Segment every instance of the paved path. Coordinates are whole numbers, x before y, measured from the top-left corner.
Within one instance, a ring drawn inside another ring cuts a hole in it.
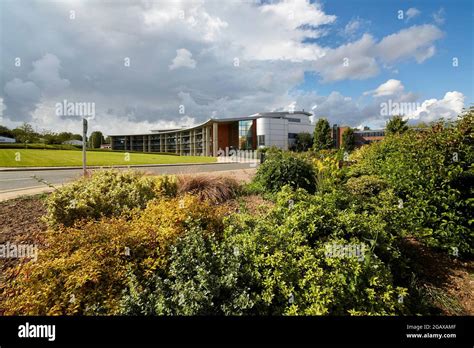
[[[0,172],[0,201],[15,198],[24,195],[30,195],[54,190],[45,183],[46,182],[56,187],[73,180],[81,176],[83,170],[77,169],[66,169],[62,170],[42,170],[20,171],[12,171]],[[142,171],[151,174],[186,174],[205,172],[213,172],[252,168],[250,163],[218,163],[214,164],[192,164],[184,165],[140,167],[131,169]]]

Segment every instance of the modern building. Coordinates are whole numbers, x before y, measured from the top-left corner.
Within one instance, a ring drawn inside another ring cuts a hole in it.
[[[250,116],[238,118],[210,119],[198,125],[177,129],[152,130],[148,133],[129,135],[111,135],[111,146],[113,150],[174,153],[181,155],[192,155],[217,156],[219,150],[231,149],[240,150],[255,150],[259,147],[268,146],[276,146],[283,149],[287,149],[295,142],[297,133],[306,132],[312,134],[314,130],[314,124],[311,123],[309,117],[313,114],[303,111],[289,112],[274,112],[258,113]]]
[[[376,141],[382,140],[385,136],[385,129],[371,130],[367,129],[361,130],[354,129],[355,145],[358,147]],[[346,130],[351,127],[345,126],[339,126],[335,123],[332,128],[332,136],[334,143],[335,148],[340,148],[342,145],[342,137]]]
[[[5,137],[6,136],[0,136],[0,143],[14,143],[17,141],[13,138]]]

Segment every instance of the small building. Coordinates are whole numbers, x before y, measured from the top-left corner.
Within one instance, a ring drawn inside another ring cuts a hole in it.
[[[362,130],[354,129],[355,145],[358,147],[376,141],[382,140],[385,136],[385,130],[383,129],[374,130],[366,129]],[[351,127],[345,126],[339,126],[335,123],[332,128],[332,137],[334,144],[334,148],[340,148],[342,145],[343,134]]]
[[[239,150],[255,150],[260,147],[275,146],[286,150],[295,142],[297,133],[306,132],[312,134],[314,130],[314,126],[308,118],[313,114],[303,111],[296,111],[292,112],[271,112],[259,113],[248,116],[235,118],[210,119],[199,125],[177,129],[154,130],[144,134],[134,134],[110,135],[112,150],[122,150],[146,152],[162,152],[175,153],[181,155],[192,155],[217,156],[220,150],[232,149]]]
[[[80,140],[67,140],[69,141],[65,141],[61,144],[63,144],[78,146],[82,146],[83,144],[84,143]]]
[[[14,143],[17,141],[13,138],[5,137],[6,136],[0,136],[0,143]]]

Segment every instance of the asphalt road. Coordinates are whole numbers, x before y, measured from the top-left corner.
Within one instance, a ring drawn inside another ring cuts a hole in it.
[[[73,180],[77,178],[82,174],[82,170],[78,169],[68,169],[64,170],[46,170],[16,171],[0,172],[0,195],[18,191],[37,189],[47,187],[46,183],[40,182],[43,180],[52,185],[59,185]],[[141,167],[132,169],[152,174],[178,174],[223,171],[239,169],[246,169],[251,168],[249,163],[219,163],[221,164],[189,165],[163,166],[161,167]],[[36,175],[37,179],[34,178]]]

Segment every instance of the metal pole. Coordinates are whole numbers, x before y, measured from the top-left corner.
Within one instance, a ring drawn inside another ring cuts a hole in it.
[[[88,123],[86,119],[84,117],[83,122],[83,143],[82,150],[83,168],[83,175],[86,176],[86,147],[87,133],[87,129]]]

